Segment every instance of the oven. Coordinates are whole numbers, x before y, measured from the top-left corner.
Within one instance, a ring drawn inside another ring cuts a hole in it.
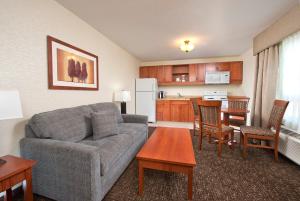
[[[206,91],[203,95],[203,100],[218,100],[222,101],[222,106],[220,107],[224,108],[228,108],[228,103],[227,92],[225,91]]]

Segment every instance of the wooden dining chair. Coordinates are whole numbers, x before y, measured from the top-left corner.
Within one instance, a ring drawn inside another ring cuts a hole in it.
[[[211,137],[216,138],[217,145],[218,151],[218,157],[221,157],[222,147],[223,144],[229,141],[233,141],[234,137],[234,129],[230,127],[221,124],[221,106],[222,102],[220,101],[208,101],[200,100],[202,101],[198,101],[199,111],[199,126],[200,124],[199,133],[199,150],[203,149],[202,148],[202,140],[203,134],[207,134],[209,143],[211,143]],[[232,142],[230,146],[232,149],[234,145]],[[230,135],[230,140],[229,138]]]
[[[198,100],[202,100],[199,98],[192,98],[190,99],[192,103],[193,115],[194,115],[193,120],[193,130],[194,136],[196,135],[196,131],[199,130],[199,113]]]
[[[250,98],[246,97],[242,97],[234,98],[228,97],[228,109],[239,110],[248,110],[248,106]],[[231,115],[229,117],[229,125],[232,126],[237,127],[239,128],[234,130],[239,130],[240,126],[246,125],[247,121],[247,113],[243,113],[239,114]]]
[[[247,154],[247,149],[248,147],[252,147],[268,149],[274,149],[274,153],[275,161],[279,160],[278,159],[278,149],[279,135],[281,127],[282,120],[287,107],[289,103],[288,101],[280,100],[275,100],[273,106],[268,123],[267,128],[258,127],[250,126],[241,126],[240,130],[241,142],[242,146],[243,144],[243,157],[246,158]],[[271,145],[267,145],[253,144],[249,143],[249,139],[263,140],[268,142],[273,141],[273,146]]]

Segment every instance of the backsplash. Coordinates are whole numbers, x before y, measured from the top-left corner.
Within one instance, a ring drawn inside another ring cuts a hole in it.
[[[205,85],[200,86],[165,86],[159,87],[159,91],[165,91],[167,96],[173,96],[178,94],[179,93],[184,96],[200,96],[206,91],[220,91],[218,90],[227,91],[228,93],[228,95],[232,95],[241,96],[245,95],[245,94],[241,85]]]

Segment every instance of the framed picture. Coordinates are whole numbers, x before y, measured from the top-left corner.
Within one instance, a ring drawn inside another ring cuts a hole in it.
[[[49,89],[72,90],[98,90],[99,86],[98,79],[98,57],[95,55],[69,44],[59,40],[50,36],[47,36],[48,58],[48,85]]]

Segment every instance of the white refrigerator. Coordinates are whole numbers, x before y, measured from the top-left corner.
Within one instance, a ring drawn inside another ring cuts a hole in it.
[[[148,116],[148,121],[151,122],[156,122],[156,100],[158,93],[157,80],[154,78],[144,78],[142,79],[137,79],[135,80],[136,92],[135,96],[136,98],[135,105],[136,103],[136,114],[140,115],[144,115]]]

